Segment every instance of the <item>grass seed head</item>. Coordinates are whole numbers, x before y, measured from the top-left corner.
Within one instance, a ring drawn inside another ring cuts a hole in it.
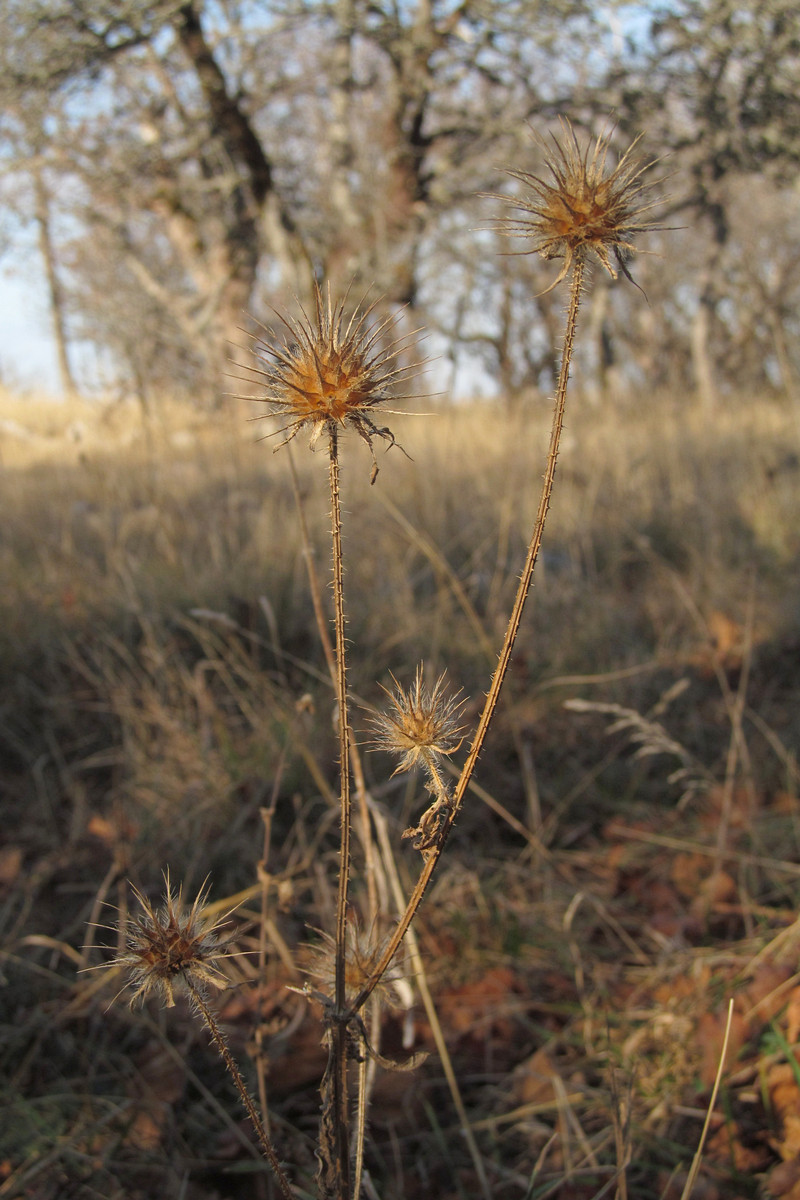
[[[157,909],[135,888],[135,894],[141,910],[129,918],[125,929],[126,949],[108,965],[128,969],[130,986],[134,989],[130,1002],[131,1007],[153,994],[160,996],[168,1008],[175,1005],[174,986],[187,982],[202,991],[208,984],[220,989],[227,986],[228,980],[217,968],[231,937],[219,935],[226,919],[214,920],[203,913],[208,891],[202,890],[189,908],[183,903],[181,889],[174,893],[167,874],[165,878],[166,891],[162,905]]]
[[[538,253],[546,259],[563,258],[563,266],[558,276],[546,290],[550,291],[565,277],[576,260],[583,260],[593,253],[612,278],[617,278],[618,269],[630,280],[626,262],[635,249],[632,239],[639,233],[660,228],[649,220],[648,214],[655,206],[645,200],[650,184],[643,182],[643,175],[652,163],[642,161],[634,153],[638,136],[612,169],[608,167],[609,135],[599,136],[593,147],[580,148],[573,126],[567,119],[561,118],[562,137],[552,137],[552,146],[539,139],[551,178],[544,178],[511,168],[506,173],[526,186],[523,195],[510,200],[522,215],[501,220],[497,227],[503,235],[529,240],[530,245],[522,253]]]
[[[309,429],[312,449],[321,433],[350,425],[368,445],[374,457],[373,440],[377,436],[395,445],[390,429],[377,425],[371,415],[391,401],[396,389],[414,375],[416,366],[402,364],[402,355],[414,336],[395,338],[396,318],[372,322],[375,305],[358,305],[345,320],[346,296],[334,305],[328,285],[326,297],[315,283],[313,316],[291,321],[280,317],[289,335],[281,346],[277,338],[256,341],[255,353],[262,366],[249,369],[263,391],[257,398],[268,402],[274,412],[286,421],[280,431],[286,435],[280,446],[293,439],[302,429]]]
[[[385,689],[390,701],[390,709],[373,717],[374,745],[401,758],[394,774],[410,770],[419,764],[430,771],[430,764],[454,753],[461,745],[463,729],[460,723],[464,702],[459,694],[447,696],[446,673],[441,674],[431,689],[425,682],[422,666],[418,666],[413,684],[406,691],[392,675],[395,685],[394,692]]]

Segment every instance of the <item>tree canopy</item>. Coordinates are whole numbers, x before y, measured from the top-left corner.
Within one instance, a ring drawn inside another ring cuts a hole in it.
[[[795,389],[799,368],[796,263],[800,248],[795,180],[800,146],[800,16],[791,0],[677,0],[669,5],[596,7],[580,0],[230,0],[159,0],[8,0],[0,16],[3,106],[0,121],[0,187],[9,212],[37,224],[66,375],[71,340],[89,339],[110,353],[119,379],[145,399],[165,387],[215,393],[244,315],[310,295],[314,279],[328,278],[336,289],[373,287],[386,308],[408,305],[409,320],[430,330],[464,390],[490,383],[509,397],[550,385],[558,326],[545,263],[501,242],[493,226],[493,195],[517,186],[503,169],[536,170],[542,165],[538,142],[564,113],[587,141],[610,127],[619,153],[640,130],[653,177],[668,176],[664,223],[683,227],[659,238],[664,259],[646,261],[638,278],[652,306],[644,317],[631,302],[629,281],[594,280],[590,342],[582,350],[602,388],[696,387],[708,402],[733,383]],[[624,380],[614,373],[622,341],[635,368]]]

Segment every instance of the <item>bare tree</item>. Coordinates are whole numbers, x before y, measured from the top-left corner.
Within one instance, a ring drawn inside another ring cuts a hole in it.
[[[550,122],[565,110],[587,142],[607,128],[612,109],[620,126],[611,144],[645,127],[648,156],[669,155],[661,170],[673,172],[675,222],[700,228],[674,237],[664,269],[641,262],[637,275],[655,311],[652,321],[634,304],[630,282],[602,283],[590,301],[592,318],[575,369],[591,358],[597,400],[648,380],[695,387],[709,406],[733,364],[758,376],[742,330],[752,325],[770,378],[792,385],[796,359],[791,276],[777,262],[770,271],[743,270],[747,231],[734,210],[740,181],[758,179],[766,212],[800,156],[797,11],[789,0],[683,0],[616,27],[583,0],[272,0],[254,8],[236,0],[218,6],[199,0],[9,0],[0,12],[0,139],[22,148],[28,114],[38,112],[42,141],[35,154],[9,152],[2,167],[5,191],[27,197],[28,216],[38,219],[63,344],[72,331],[108,347],[143,401],[167,383],[215,395],[245,310],[259,315],[295,296],[306,299],[314,276],[373,292],[387,308],[410,305],[409,321],[427,326],[445,349],[460,381],[494,379],[510,399],[551,385],[558,336],[546,262],[514,253],[491,232],[492,202],[480,194],[514,190],[502,167],[542,170],[542,150],[530,136],[528,121],[546,138]],[[621,359],[638,364],[624,379],[615,368]]]
[[[46,96],[60,107],[58,150],[64,179],[72,182],[71,214],[82,222],[89,247],[101,229],[106,249],[171,323],[176,321],[199,361],[217,375],[226,357],[226,345],[252,292],[268,236],[284,250],[296,235],[292,215],[276,194],[271,164],[239,96],[232,94],[204,32],[196,4],[97,4],[13,6],[5,15],[7,56],[5,90],[9,117],[19,116],[31,96]],[[90,269],[91,254],[79,257],[84,273]]]
[[[18,112],[33,92],[59,108],[57,151],[73,216],[87,232],[84,249],[71,257],[85,282],[74,292],[85,314],[96,291],[95,336],[105,327],[109,253],[140,307],[162,312],[165,326],[180,330],[193,359],[219,369],[230,339],[260,282],[267,299],[281,288],[305,294],[313,271],[337,280],[372,279],[388,302],[417,305],[429,260],[447,258],[441,219],[458,207],[474,206],[474,193],[490,183],[498,159],[514,160],[526,118],[555,96],[545,58],[569,19],[584,19],[580,0],[547,5],[526,0],[423,0],[408,6],[352,0],[293,0],[264,6],[257,20],[234,5],[205,13],[200,0],[152,5],[136,0],[21,4],[15,0],[5,13],[7,112]],[[92,245],[102,245],[106,256],[91,286]]]
[[[670,158],[674,174],[680,178],[675,197],[683,212],[700,221],[705,232],[700,255],[694,258],[694,303],[690,342],[695,384],[703,406],[713,408],[719,384],[719,344],[728,342],[721,313],[731,264],[748,252],[731,234],[731,206],[738,181],[766,177],[776,188],[795,175],[800,158],[800,11],[792,0],[752,0],[744,5],[733,0],[681,0],[654,12],[648,33],[634,63],[631,56],[612,73],[608,91],[628,122],[642,124]]]

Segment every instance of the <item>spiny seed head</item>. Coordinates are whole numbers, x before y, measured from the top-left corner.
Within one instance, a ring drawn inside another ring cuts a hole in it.
[[[391,341],[397,324],[394,316],[382,321],[372,321],[376,303],[358,305],[346,320],[347,295],[334,305],[329,284],[325,296],[315,283],[313,316],[302,313],[302,320],[279,318],[288,334],[282,345],[270,329],[269,340],[256,339],[254,351],[262,366],[248,369],[264,393],[255,398],[267,401],[274,412],[286,421],[280,431],[286,435],[280,446],[293,439],[302,429],[309,429],[312,449],[321,433],[350,425],[369,446],[374,458],[373,439],[379,437],[394,445],[395,440],[390,430],[376,425],[370,414],[390,401],[396,388],[415,374],[416,366],[404,366],[400,358],[417,331]]]
[[[355,915],[347,924],[345,952],[345,999],[347,1003],[355,999],[372,975],[381,958],[388,943],[388,937],[378,936],[374,926],[368,931],[362,928]],[[335,992],[336,968],[336,946],[334,937],[322,932],[322,941],[308,950],[307,973],[316,983],[323,996],[332,1000]],[[383,1001],[390,1000],[392,994],[405,1000],[408,988],[402,958],[395,957],[374,991]]]
[[[131,1007],[154,993],[162,998],[167,1007],[175,1006],[174,989],[177,984],[188,983],[201,990],[208,984],[220,989],[227,986],[228,980],[216,969],[232,936],[219,936],[228,914],[218,921],[206,915],[203,908],[208,894],[205,889],[200,891],[190,908],[184,904],[181,889],[174,893],[167,873],[165,877],[166,892],[161,906],[156,909],[137,889],[133,889],[141,910],[128,919],[125,929],[126,949],[108,965],[126,968],[129,973],[129,985],[134,989],[130,1002]]]
[[[617,267],[630,280],[626,260],[635,249],[631,239],[639,233],[660,228],[646,217],[655,205],[644,202],[650,184],[642,182],[643,175],[652,164],[638,159],[633,152],[641,137],[637,137],[612,170],[607,167],[609,135],[599,136],[592,148],[588,145],[581,151],[573,126],[567,119],[561,118],[562,138],[552,137],[552,147],[538,137],[551,178],[547,179],[511,168],[505,173],[521,182],[527,190],[522,196],[509,200],[523,215],[501,220],[497,228],[503,235],[528,239],[530,245],[521,253],[538,253],[546,259],[563,258],[563,268],[546,291],[552,290],[567,274],[575,261],[582,261],[592,252],[612,278],[617,278]]]
[[[376,747],[401,757],[394,774],[409,770],[420,764],[430,772],[430,765],[455,752],[461,744],[463,728],[460,723],[465,700],[460,698],[460,693],[448,697],[446,686],[446,673],[442,673],[431,689],[424,681],[423,666],[417,666],[414,683],[406,691],[393,676],[394,692],[384,688],[390,702],[390,709],[373,717],[372,725],[375,732],[374,743]]]

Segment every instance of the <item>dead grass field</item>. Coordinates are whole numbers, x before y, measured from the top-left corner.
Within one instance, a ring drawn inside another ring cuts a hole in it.
[[[671,398],[652,398],[603,413],[572,399],[542,560],[501,713],[479,767],[474,791],[417,925],[429,979],[494,1196],[589,1200],[602,1194],[678,1200],[699,1136],[721,1043],[727,997],[734,997],[732,1047],[695,1197],[800,1197],[800,922],[800,771],[800,413],[768,398],[736,398],[710,418]],[[215,904],[245,897],[236,917],[240,957],[219,1008],[234,1047],[249,1071],[263,1042],[275,1142],[310,1196],[322,1055],[314,1012],[285,985],[296,980],[299,943],[331,923],[335,882],[336,746],[330,689],[313,621],[286,451],[274,457],[243,404],[209,416],[166,403],[146,429],[136,405],[60,404],[0,397],[0,789],[0,903],[2,910],[0,1197],[183,1197],[192,1200],[271,1196],[271,1185],[221,1068],[187,1012],[107,1007],[121,981],[81,970],[107,959],[114,936],[99,928],[127,903],[128,881],[157,898],[164,867],[193,894],[209,874]],[[409,456],[379,451],[380,477],[370,489],[368,452],[353,438],[344,445],[346,581],[356,727],[362,738],[390,671],[407,681],[419,660],[449,674],[476,714],[499,644],[538,497],[550,416],[546,402],[514,414],[489,403],[394,420],[393,428]],[[386,1200],[480,1196],[435,1052],[415,1075],[384,1073],[372,1100],[368,1165],[374,1195]],[[399,838],[417,804],[414,781],[394,777],[384,755],[364,753],[367,782],[390,827],[402,880],[413,880],[416,856]],[[294,452],[319,571],[327,580],[325,460],[297,441]],[[420,1009],[386,1016],[385,1054],[432,1048],[431,1028]],[[275,805],[267,874],[268,950],[265,972],[257,970],[263,806]]]

